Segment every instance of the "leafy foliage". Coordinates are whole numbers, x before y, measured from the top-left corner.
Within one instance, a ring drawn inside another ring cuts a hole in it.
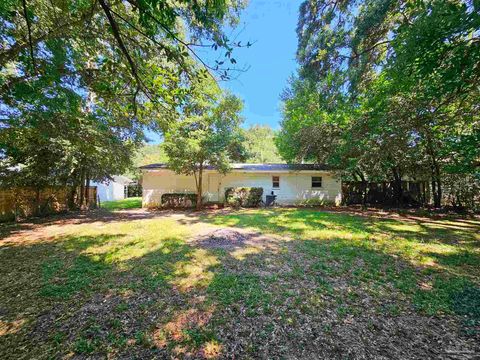
[[[275,132],[267,125],[254,125],[245,130],[245,146],[248,154],[247,163],[280,163],[284,162],[278,153],[274,140]]]
[[[0,39],[3,45],[0,51],[0,168],[3,186],[33,186],[41,188],[50,185],[87,185],[90,180],[102,181],[114,174],[121,174],[132,165],[131,155],[143,143],[145,127],[160,132],[177,118],[177,114],[189,94],[192,82],[208,77],[228,78],[234,69],[233,49],[242,45],[230,42],[223,32],[224,26],[234,26],[239,12],[244,6],[243,1],[231,0],[214,1],[205,7],[196,2],[166,2],[157,0],[112,2],[105,0],[68,1],[24,0],[10,0],[0,4]],[[194,49],[206,47],[222,53],[232,66],[209,65],[199,57]]]
[[[167,208],[182,208],[195,207],[197,200],[197,194],[175,193],[164,193],[161,198],[161,203],[162,207]]]
[[[241,187],[237,188],[227,188],[225,191],[225,198],[226,202],[229,206],[238,207],[258,207],[262,199],[263,193],[263,188],[255,187]]]
[[[245,152],[243,146],[243,137],[239,127],[242,121],[240,114],[243,105],[240,99],[233,95],[221,93],[216,85],[208,81],[201,81],[196,86],[184,110],[182,118],[170,127],[165,134],[164,150],[169,159],[167,165],[176,172],[187,175],[194,175],[197,189],[197,208],[202,207],[203,172],[207,166],[212,166],[221,173],[229,172],[230,162],[237,160],[245,159]]]
[[[373,1],[369,2],[309,0],[301,4],[297,33],[299,38],[297,57],[300,67],[298,74],[291,79],[289,86],[283,95],[284,105],[282,128],[277,139],[280,154],[288,161],[303,159],[335,165],[344,169],[346,178],[364,181],[392,181],[396,184],[398,201],[402,198],[401,180],[405,178],[420,179],[430,183],[434,206],[439,206],[449,200],[443,195],[444,179],[450,174],[466,175],[473,180],[480,175],[480,152],[477,140],[480,127],[478,82],[480,78],[478,67],[480,56],[480,19],[478,4],[454,1]]]
[[[141,175],[139,168],[141,166],[156,163],[168,163],[168,158],[165,152],[163,143],[157,144],[153,144],[143,143],[135,152],[132,158],[132,167],[125,172],[124,175],[132,179],[139,179]]]

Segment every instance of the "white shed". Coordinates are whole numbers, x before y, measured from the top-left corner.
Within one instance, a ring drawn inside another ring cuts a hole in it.
[[[128,193],[127,189],[129,184],[133,183],[133,180],[121,175],[112,176],[112,180],[107,181],[100,183],[93,182],[91,185],[93,186],[97,186],[97,193],[99,198],[101,202],[110,201],[121,200],[128,197]]]

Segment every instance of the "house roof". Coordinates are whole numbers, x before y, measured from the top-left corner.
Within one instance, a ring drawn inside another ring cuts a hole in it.
[[[135,182],[134,181],[122,175],[116,175],[112,176],[114,182],[116,182],[125,185],[129,184],[133,182]]]
[[[322,164],[231,164],[231,170],[256,171],[311,171],[326,171],[333,170],[333,168],[329,166]],[[146,170],[165,169],[169,168],[167,164],[163,163],[157,163],[141,166],[140,169]],[[215,167],[211,166],[206,166],[205,169],[208,170],[215,170]]]

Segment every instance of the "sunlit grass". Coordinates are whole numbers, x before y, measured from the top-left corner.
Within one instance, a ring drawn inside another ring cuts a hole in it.
[[[266,211],[254,209],[207,217],[206,220],[220,226],[237,226],[268,233],[291,237],[299,243],[298,250],[320,260],[323,269],[328,264],[336,264],[335,270],[329,270],[330,274],[353,276],[352,283],[363,282],[373,289],[379,285],[391,283],[411,298],[417,308],[425,313],[432,314],[455,312],[453,299],[459,299],[457,294],[469,288],[478,289],[480,282],[480,222],[471,219],[467,223],[463,220],[399,219],[384,219],[305,209],[277,209]],[[479,306],[470,302],[469,309]]]
[[[142,207],[142,198],[140,197],[130,197],[132,198],[121,199],[123,200],[110,201],[106,201],[101,203],[101,208],[112,211],[115,210],[122,210],[140,208]]]
[[[467,329],[474,329],[480,322],[477,310],[480,279],[480,223],[474,219],[386,219],[307,209],[252,209],[231,212],[131,220],[121,218],[112,221],[93,218],[90,222],[45,226],[38,237],[21,237],[15,241],[0,243],[1,282],[0,291],[0,310],[6,309],[8,316],[0,321],[0,347],[15,349],[39,327],[45,326],[41,333],[41,346],[27,341],[29,357],[48,356],[54,358],[67,354],[100,357],[130,356],[130,349],[148,352],[153,349],[171,357],[210,358],[227,357],[228,342],[238,340],[224,335],[243,327],[235,336],[256,345],[244,350],[248,357],[254,357],[276,329],[286,329],[300,338],[287,346],[306,340],[301,338],[304,326],[324,326],[316,317],[321,314],[341,325],[366,312],[380,316],[399,316],[404,312],[440,316],[461,315]],[[198,231],[211,231],[219,227],[249,229],[262,234],[270,243],[247,243],[229,247],[204,246],[192,240]],[[331,336],[326,324],[319,332],[325,337]]]
[[[142,257],[152,252],[157,251],[167,254],[171,251],[171,244],[182,244],[190,233],[187,227],[180,226],[173,220],[145,219],[119,223],[114,226],[110,225],[106,225],[99,227],[89,227],[85,226],[79,227],[73,226],[64,233],[69,234],[76,237],[76,241],[65,241],[65,248],[75,250],[80,246],[85,248],[81,250],[82,254],[93,256],[97,255],[102,257],[106,263],[111,264],[115,263],[121,264],[129,260]],[[96,239],[91,242],[90,239]]]
[[[457,260],[449,262],[438,259],[436,255],[446,257],[453,255],[460,255],[466,258],[472,257],[480,260],[480,222],[474,221],[466,225],[461,221],[445,220],[439,221],[439,225],[432,224],[433,220],[415,221],[368,218],[346,214],[324,212],[306,209],[276,209],[267,211],[255,209],[253,210],[242,210],[232,214],[209,216],[207,220],[221,226],[238,226],[270,233],[289,236],[299,240],[344,240],[353,245],[371,250],[380,251],[386,254],[398,256],[417,265],[424,264],[441,267],[453,271],[452,267],[458,267],[454,271],[478,278],[480,269],[469,269],[472,261],[468,260],[463,264]],[[449,228],[445,228],[441,224],[448,224]]]
[[[173,275],[173,283],[183,290],[187,290],[195,286],[205,286],[209,285],[215,275],[210,269],[220,263],[217,257],[211,254],[207,251],[203,249],[195,249],[186,261],[181,261],[175,264],[175,269]]]

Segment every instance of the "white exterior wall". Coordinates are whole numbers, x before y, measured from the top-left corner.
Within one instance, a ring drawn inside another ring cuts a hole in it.
[[[262,187],[264,191],[264,197],[272,191],[277,195],[277,204],[298,204],[313,199],[340,204],[341,200],[341,181],[333,176],[331,172],[320,171],[282,172],[259,172],[237,171],[222,175],[213,171],[204,172],[203,195],[207,201],[218,202],[223,202],[226,187]],[[193,176],[179,175],[170,170],[161,170],[144,170],[142,184],[143,190],[143,206],[160,206],[162,193],[196,193],[195,181]],[[311,184],[312,176],[322,176],[322,188],[312,189]],[[276,189],[272,188],[272,176],[280,176],[280,187]]]
[[[107,201],[111,201],[120,200],[124,199],[124,185],[113,181],[106,183],[92,183],[92,186],[97,186],[97,193],[99,197],[101,202]]]

